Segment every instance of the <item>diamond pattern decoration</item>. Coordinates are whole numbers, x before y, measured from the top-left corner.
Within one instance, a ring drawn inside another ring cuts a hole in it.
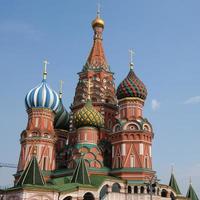
[[[147,96],[147,90],[144,84],[135,74],[133,70],[134,69],[130,69],[130,71],[126,78],[122,81],[118,87],[117,92],[117,97],[118,99],[122,99],[128,97],[133,97],[142,98],[140,99],[145,100]]]
[[[103,127],[104,123],[104,119],[102,115],[92,106],[92,102],[89,100],[88,99],[84,107],[78,111],[74,114],[73,122],[76,128],[84,127],[87,126],[96,127],[98,128]]]

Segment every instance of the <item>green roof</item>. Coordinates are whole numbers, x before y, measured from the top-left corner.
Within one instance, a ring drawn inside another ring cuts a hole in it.
[[[71,180],[71,183],[77,183],[84,184],[88,185],[86,184],[91,184],[91,183],[88,173],[87,168],[85,164],[85,162],[83,158],[80,158],[80,159],[76,167]]]
[[[179,196],[181,193],[176,180],[174,175],[172,172],[170,180],[169,185]]]
[[[199,199],[194,189],[191,184],[190,184],[186,197],[192,200],[199,200]]]
[[[44,179],[39,167],[37,160],[35,156],[33,156],[25,170],[24,170],[17,183],[16,186],[21,186],[25,184],[38,185],[44,185],[45,183]]]

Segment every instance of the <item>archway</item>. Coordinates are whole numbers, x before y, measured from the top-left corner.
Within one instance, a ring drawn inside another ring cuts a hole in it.
[[[88,192],[84,194],[86,195],[83,196],[83,200],[94,200],[94,197],[92,193]]]
[[[138,192],[138,186],[134,186],[134,194],[137,194]]]
[[[101,200],[105,199],[104,198],[108,193],[108,185],[104,185],[100,191],[99,198]]]
[[[131,186],[128,186],[128,193],[132,193],[132,190]]]
[[[70,196],[66,197],[62,200],[72,200],[72,197]]]
[[[118,183],[114,183],[112,186],[112,192],[120,193],[120,189],[121,189],[120,185]]]
[[[164,189],[163,189],[161,193],[161,197],[167,197],[168,192]]]

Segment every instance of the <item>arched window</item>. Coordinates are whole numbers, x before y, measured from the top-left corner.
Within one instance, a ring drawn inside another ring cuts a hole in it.
[[[171,192],[170,195],[171,200],[175,200],[175,197],[173,192]]]
[[[121,160],[119,156],[116,158],[116,168],[121,168]]]
[[[138,192],[138,186],[134,186],[134,194],[137,194]]]
[[[101,200],[105,199],[105,197],[108,193],[108,185],[104,185],[101,190],[100,192],[99,199]]]
[[[146,155],[144,162],[144,167],[147,168],[148,168],[148,157]]]
[[[88,192],[84,194],[86,195],[83,196],[83,200],[94,200],[94,197],[92,193]]]
[[[121,189],[120,185],[118,183],[114,183],[112,186],[112,192],[120,193],[120,189]]]
[[[161,197],[167,197],[167,192],[164,188],[161,193]]]
[[[72,200],[72,197],[70,196],[66,197],[62,200]]]
[[[144,192],[144,188],[145,187],[141,186],[140,191],[141,194],[145,193]]]
[[[131,186],[128,186],[128,193],[132,193],[132,190]]]

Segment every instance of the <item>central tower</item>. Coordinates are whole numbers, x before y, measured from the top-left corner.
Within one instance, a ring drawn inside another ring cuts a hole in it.
[[[105,26],[104,22],[100,17],[100,13],[98,10],[97,16],[92,22],[92,27],[94,31],[93,41],[93,45],[86,62],[82,70],[79,74],[79,80],[76,88],[75,95],[73,103],[71,107],[73,113],[82,108],[86,101],[88,96],[87,91],[89,80],[91,80],[91,100],[95,108],[104,116],[105,122],[104,129],[105,127],[105,133],[100,133],[100,139],[105,138],[106,133],[111,130],[114,123],[117,109],[117,100],[115,94],[115,87],[113,75],[107,62],[104,51],[103,46],[103,31]]]

